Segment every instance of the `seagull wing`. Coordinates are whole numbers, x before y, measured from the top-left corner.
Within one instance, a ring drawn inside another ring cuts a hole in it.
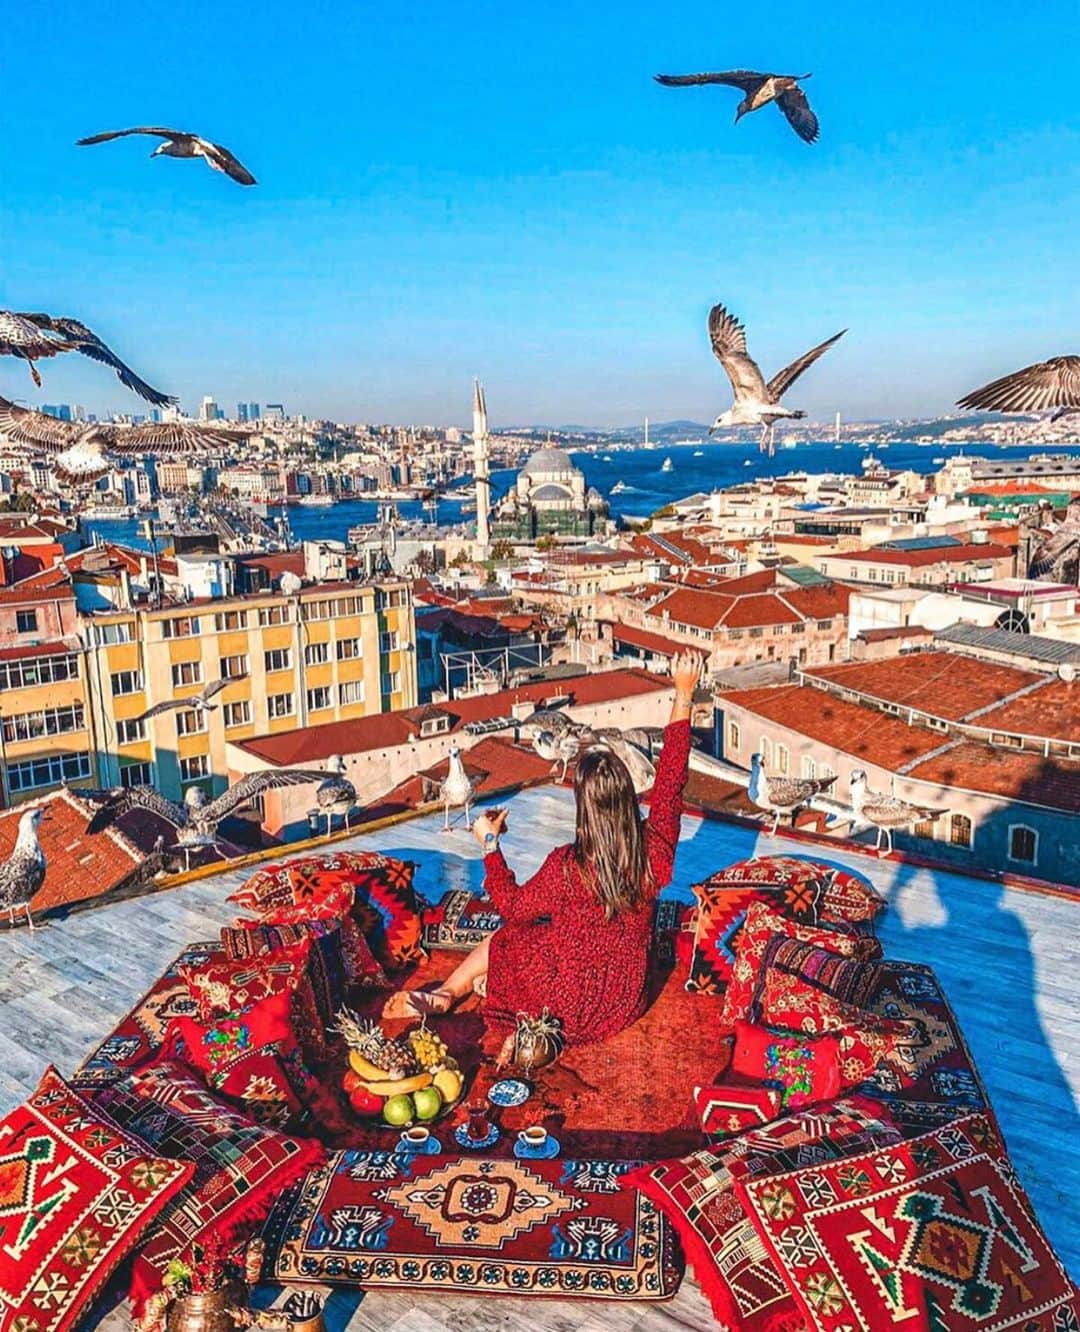
[[[776,805],[786,808],[808,801],[814,796],[822,793],[834,782],[836,778],[816,779],[805,779],[774,777],[767,777],[766,782],[769,799]]]
[[[96,833],[111,825],[123,814],[134,809],[146,810],[162,818],[179,830],[187,825],[187,814],[184,807],[162,796],[155,788],[147,786],[136,786],[129,788],[116,788],[104,791],[79,791],[79,798],[94,803],[100,800],[100,804],[87,826],[87,832]]]
[[[216,799],[197,811],[195,817],[200,824],[215,826],[233,811],[245,805],[267,790],[305,784],[319,784],[326,779],[327,773],[318,770],[282,769],[261,771],[245,775]]]
[[[778,403],[791,385],[822,355],[846,333],[846,328],[812,349],[773,376],[767,386],[768,401]]]
[[[223,146],[196,136],[195,141],[208,164],[214,169],[227,175],[241,185],[252,186],[257,183],[255,178],[231,152]]]
[[[963,409],[1008,412],[1026,412],[1061,408],[1080,407],[1080,356],[1065,355],[1031,365],[996,380],[976,390],[959,400],[958,405]]]
[[[820,133],[818,119],[809,104],[807,97],[800,87],[796,85],[781,93],[776,99],[777,104],[796,134],[807,143],[817,142]]]
[[[176,140],[194,137],[186,133],[163,127],[136,127],[117,131],[105,132],[77,140],[75,146],[89,146],[132,135],[145,135],[158,137],[164,139]]]
[[[675,75],[659,74],[654,76],[655,80],[665,86],[677,87],[715,84],[735,87],[749,93],[755,91],[770,75],[748,70],[732,70],[719,72],[707,72],[684,75]]]
[[[144,721],[175,709],[190,708],[190,700],[169,700],[160,702],[133,719],[135,722]]]
[[[49,336],[25,316],[8,311],[0,311],[0,354],[23,356],[37,359],[50,357],[74,349],[71,345]]]
[[[886,826],[903,826],[941,816],[946,810],[915,805],[892,796],[870,793],[863,801],[862,814],[869,822]]]
[[[13,444],[20,445],[46,453],[59,453],[71,448],[81,435],[81,426],[16,406],[0,396],[0,435]]]
[[[109,447],[116,453],[174,455],[198,455],[217,449],[236,447],[249,442],[249,436],[242,432],[232,431],[180,421],[152,422],[126,428],[115,428]]]
[[[228,687],[236,679],[247,678],[244,676],[223,678],[211,683],[202,691],[201,698],[203,702],[207,702]]]
[[[711,309],[708,320],[708,329],[713,352],[720,361],[731,383],[736,400],[765,401],[765,384],[760,369],[747,353],[745,329],[741,322],[718,303]]]
[[[62,336],[80,353],[115,370],[122,384],[145,400],[157,406],[163,406],[175,403],[176,399],[150,386],[137,375],[91,330],[79,321],[71,318],[58,318],[43,314],[26,313],[24,317],[40,328],[49,330]]]

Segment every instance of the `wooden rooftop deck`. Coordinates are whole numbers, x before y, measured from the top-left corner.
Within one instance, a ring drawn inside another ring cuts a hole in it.
[[[1080,1273],[1080,901],[1006,888],[958,875],[822,848],[821,857],[867,873],[891,904],[880,931],[887,955],[931,965],[947,992],[985,1080],[1013,1159],[1045,1229],[1075,1280]],[[68,1075],[128,1010],[187,942],[210,938],[236,914],[223,898],[249,871],[221,874],[161,894],[78,912],[37,931],[0,932],[0,1114],[31,1092],[48,1061]],[[376,1293],[364,1297],[336,1295],[327,1311],[331,1332],[398,1329],[404,1332],[500,1328],[560,1332],[568,1329],[659,1332],[716,1326],[695,1282],[689,1275],[675,1301],[653,1306]],[[483,875],[477,846],[462,830],[440,834],[441,816],[426,816],[337,844],[383,850],[416,860],[418,889],[432,899],[451,887],[479,886]],[[724,865],[757,852],[816,855],[816,848],[724,823],[686,818],[672,891],[689,899],[689,885]],[[572,835],[572,796],[564,789],[545,787],[524,792],[513,799],[505,850],[514,867],[529,873],[552,846]],[[116,1311],[101,1326],[119,1332],[127,1319]]]

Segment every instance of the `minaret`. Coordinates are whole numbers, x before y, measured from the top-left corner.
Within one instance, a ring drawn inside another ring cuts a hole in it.
[[[490,498],[489,459],[489,440],[485,394],[480,380],[475,378],[473,400],[473,431],[474,473],[477,513],[477,538],[474,558],[483,560],[489,557],[490,536],[489,521]]]

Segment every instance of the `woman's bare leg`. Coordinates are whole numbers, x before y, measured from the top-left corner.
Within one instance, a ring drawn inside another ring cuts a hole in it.
[[[383,1009],[383,1018],[396,1018],[444,1013],[460,1000],[473,992],[477,982],[486,979],[489,963],[490,936],[474,948],[442,984],[433,990],[401,991],[390,997]]]

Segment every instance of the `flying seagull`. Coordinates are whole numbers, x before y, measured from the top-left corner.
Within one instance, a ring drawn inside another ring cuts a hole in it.
[[[34,362],[67,352],[75,351],[114,369],[122,384],[155,406],[172,405],[176,400],[148,385],[137,375],[95,334],[78,320],[35,313],[0,311],[0,355],[11,355],[27,361],[34,384],[41,388],[42,380]]]
[[[982,410],[1009,413],[1021,413],[1053,410],[1052,421],[1080,409],[1080,355],[1063,355],[1023,368],[975,390],[959,400],[957,405],[968,410]]]
[[[817,359],[844,335],[845,329],[818,345],[778,372],[766,383],[756,362],[748,355],[744,325],[720,303],[711,308],[708,320],[708,330],[713,351],[721,363],[732,385],[735,400],[733,406],[718,416],[709,430],[710,434],[721,428],[742,425],[762,425],[760,448],[764,450],[767,436],[769,455],[773,456],[773,433],[776,421],[783,418],[802,419],[806,412],[787,408],[782,401],[783,395]]]
[[[7,911],[10,926],[14,927],[16,910],[21,908],[31,931],[34,927],[31,911],[31,901],[43,884],[46,871],[46,859],[38,838],[37,829],[43,818],[47,817],[43,808],[39,807],[27,811],[20,817],[15,845],[11,856],[0,864],[0,912]]]
[[[186,789],[183,804],[167,799],[151,786],[119,787],[96,791],[80,790],[79,797],[98,806],[87,826],[88,833],[96,833],[109,826],[125,813],[134,809],[147,810],[171,824],[177,831],[176,843],[188,858],[192,851],[215,845],[218,826],[228,817],[249,804],[266,791],[284,787],[319,783],[327,777],[323,771],[298,769],[261,770],[245,775],[213,801],[208,801],[202,789],[196,785]]]
[[[872,792],[868,786],[866,773],[862,770],[852,771],[850,779],[850,789],[852,808],[857,821],[861,821],[877,828],[877,839],[876,848],[881,854],[883,835],[888,842],[883,854],[890,854],[893,849],[893,830],[910,828],[921,822],[934,822],[945,814],[948,810],[916,805],[893,796]]]
[[[335,755],[328,759],[328,771],[318,788],[316,794],[316,806],[326,819],[326,834],[328,838],[332,828],[333,815],[337,814],[343,817],[347,829],[349,815],[357,803],[357,795],[354,785],[344,777],[346,767],[343,757]]]
[[[234,447],[247,441],[247,434],[184,421],[149,423],[129,427],[104,423],[68,422],[17,406],[0,396],[0,436],[9,442],[52,457],[55,470],[64,478],[78,483],[92,481],[111,470],[105,453],[122,454],[194,457],[212,450]]]
[[[819,122],[799,84],[812,74],[792,76],[741,70],[683,75],[656,74],[655,80],[665,86],[676,87],[715,84],[739,88],[745,95],[736,110],[735,124],[745,115],[773,102],[778,106],[797,135],[807,143],[815,143],[819,137]]]
[[[775,836],[781,815],[794,814],[800,809],[808,806],[815,796],[823,794],[836,781],[836,777],[805,779],[765,775],[762,754],[754,753],[751,759],[751,769],[748,793],[750,800],[759,808],[774,815],[771,835]]]
[[[151,157],[162,155],[177,158],[203,158],[212,169],[225,174],[241,185],[252,186],[257,183],[254,177],[227,148],[194,134],[162,127],[138,127],[117,131],[106,132],[78,140],[76,146],[89,146],[132,135],[148,135],[165,140],[152,151]]]
[[[209,684],[198,694],[184,699],[174,699],[158,703],[133,720],[139,722],[172,710],[190,710],[199,713],[207,713],[216,710],[218,706],[210,701],[234,682],[247,678],[245,674],[233,677],[223,678]]]

